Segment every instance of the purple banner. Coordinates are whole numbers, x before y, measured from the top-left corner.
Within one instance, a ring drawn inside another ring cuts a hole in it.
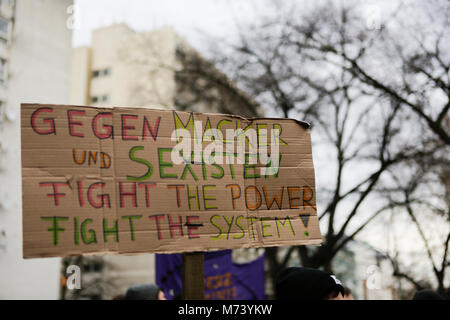
[[[237,264],[232,262],[231,250],[222,250],[224,251],[208,252],[204,254],[205,295],[205,300],[261,300],[265,299],[265,292],[264,255],[246,264]],[[182,282],[181,276],[182,258],[181,254],[156,254],[156,282],[163,290],[168,299],[176,299],[181,297]]]

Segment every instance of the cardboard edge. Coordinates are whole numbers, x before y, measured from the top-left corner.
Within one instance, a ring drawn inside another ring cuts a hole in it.
[[[100,109],[121,110],[149,110],[163,112],[173,112],[190,114],[199,115],[205,115],[220,116],[229,117],[246,121],[251,122],[259,120],[267,120],[292,121],[296,123],[306,129],[310,129],[311,125],[307,122],[295,119],[289,118],[265,117],[259,117],[247,118],[240,116],[231,114],[215,113],[205,113],[184,111],[180,111],[161,105],[165,109],[160,109],[145,107],[118,106],[109,107],[103,106],[82,105],[60,104],[51,104],[33,103],[28,102],[24,103],[21,103],[21,107],[34,106],[45,106],[56,107],[60,106],[71,107],[81,107],[95,109]]]

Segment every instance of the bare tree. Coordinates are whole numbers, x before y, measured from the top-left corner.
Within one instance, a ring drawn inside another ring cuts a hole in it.
[[[450,142],[448,129],[445,125],[450,105],[448,44],[449,4],[439,0],[431,4],[408,7],[402,4],[385,16],[382,26],[374,30],[368,29],[360,6],[352,2],[336,7],[331,2],[301,14],[290,1],[288,9],[279,1],[272,8],[275,13],[253,25],[241,27],[238,41],[211,51],[219,66],[268,110],[274,110],[285,117],[298,117],[311,122],[315,149],[317,171],[327,170],[327,177],[318,183],[320,194],[324,195],[319,202],[319,216],[324,232],[324,244],[319,248],[291,247],[282,252],[277,248],[268,248],[266,252],[272,276],[287,265],[296,252],[303,266],[331,268],[331,261],[341,249],[379,215],[399,205],[376,191],[390,179],[389,173],[408,165],[409,161],[428,161],[432,155],[439,153],[448,158]],[[432,20],[431,28],[416,24],[414,30],[407,28],[404,17],[406,9]],[[440,278],[444,272],[445,265],[437,269]],[[428,130],[420,130],[424,124]]]
[[[199,112],[198,111],[231,114],[237,114],[246,117],[256,117],[261,114],[260,107],[257,102],[239,88],[223,73],[218,70],[212,62],[202,57],[200,54],[181,39],[179,39],[176,51],[176,57],[180,67],[175,73],[176,92],[175,95],[175,105],[178,109]]]
[[[450,205],[449,196],[450,160],[438,152],[426,159],[419,157],[408,162],[409,166],[400,170],[389,172],[392,181],[389,187],[385,187],[380,190],[393,206],[398,209],[396,213],[407,215],[409,224],[404,224],[409,230],[410,235],[414,233],[418,239],[418,243],[422,243],[424,254],[420,257],[427,263],[414,262],[409,264],[431,270],[425,277],[417,274],[413,269],[402,263],[401,253],[396,250],[388,255],[394,268],[394,276],[407,280],[418,290],[431,287],[435,281],[437,290],[443,297],[450,298],[446,286],[446,281],[448,277],[447,271],[450,265],[449,257],[450,231]],[[441,143],[439,140],[434,143]],[[418,247],[417,241],[415,247]]]

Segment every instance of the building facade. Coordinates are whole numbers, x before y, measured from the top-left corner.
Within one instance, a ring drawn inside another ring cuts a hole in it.
[[[59,275],[61,258],[52,258],[23,260],[22,255],[21,172],[20,103],[34,103],[67,104],[69,95],[69,80],[72,32],[67,26],[67,10],[73,3],[68,0],[0,0],[0,182],[0,299],[57,299],[59,295]]]

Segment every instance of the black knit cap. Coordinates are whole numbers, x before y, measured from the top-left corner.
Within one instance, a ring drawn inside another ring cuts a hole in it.
[[[326,299],[333,293],[340,293],[344,296],[344,289],[341,283],[334,275],[320,270],[300,267],[291,267],[283,270],[277,275],[276,279],[275,290],[276,298],[284,300],[288,299],[301,300],[321,300]]]
[[[413,298],[413,300],[444,300],[444,298],[442,297],[437,293],[431,290],[425,289],[416,292]]]
[[[127,291],[125,296],[125,300],[158,300],[158,294],[160,290],[160,288],[155,284],[149,283],[147,284],[140,284],[131,286]]]

